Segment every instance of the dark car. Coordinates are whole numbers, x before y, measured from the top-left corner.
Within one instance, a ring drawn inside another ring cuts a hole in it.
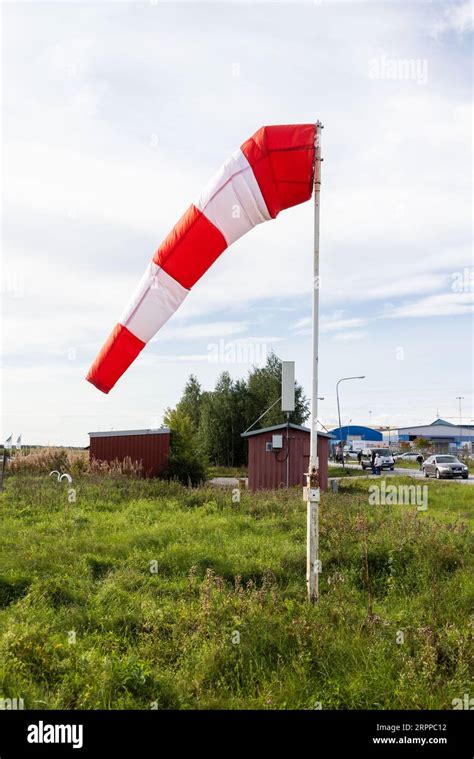
[[[468,467],[452,455],[433,455],[424,461],[422,467],[425,477],[432,475],[438,479],[460,477],[464,479],[468,479]]]

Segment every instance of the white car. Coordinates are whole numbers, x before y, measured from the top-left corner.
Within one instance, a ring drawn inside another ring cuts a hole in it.
[[[393,470],[395,465],[395,461],[391,450],[386,448],[374,448],[372,449],[366,449],[362,451],[361,462],[361,467],[364,471],[367,468],[372,468],[372,453],[378,454],[382,461],[381,468]]]
[[[416,461],[418,457],[420,454],[416,452],[405,452],[405,453],[395,456],[396,461],[397,460],[406,461]]]
[[[346,460],[356,460],[357,462],[358,456],[358,451],[350,450],[351,451],[346,451],[344,452],[344,456]]]

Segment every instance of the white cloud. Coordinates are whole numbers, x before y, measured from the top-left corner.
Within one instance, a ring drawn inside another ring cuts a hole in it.
[[[246,331],[248,327],[247,322],[230,322],[223,321],[219,322],[198,323],[187,325],[175,325],[171,322],[167,325],[166,333],[163,333],[163,339],[170,340],[183,340],[199,338],[210,338],[217,339],[229,336],[240,334]]]
[[[443,14],[434,21],[431,26],[431,33],[433,37],[437,38],[446,33],[453,31],[458,34],[463,34],[473,29],[473,8],[471,0],[466,0],[465,2],[455,3],[450,5],[443,10]]]
[[[307,334],[308,330],[310,331],[312,327],[313,320],[311,316],[307,316],[309,317],[304,317],[299,319],[292,324],[292,329],[297,333]]]
[[[363,326],[367,323],[367,319],[363,318],[351,318],[349,319],[339,319],[332,321],[328,321],[326,320],[322,321],[321,330],[323,332],[336,332],[350,330],[351,328]]]
[[[458,315],[466,315],[474,312],[474,295],[470,293],[442,293],[405,304],[394,308],[385,314],[386,318],[425,317],[444,317]]]
[[[345,312],[340,310],[330,316],[324,315],[320,316],[319,329],[320,333],[327,333],[344,331],[363,326],[368,322],[368,318],[342,318]],[[304,335],[311,334],[313,321],[312,317],[305,317],[296,321],[292,326],[294,333]]]
[[[342,340],[353,341],[365,339],[368,335],[368,332],[354,330],[353,331],[343,332],[334,336],[336,340]]]

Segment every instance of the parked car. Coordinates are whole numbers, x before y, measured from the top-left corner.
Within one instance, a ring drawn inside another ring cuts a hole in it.
[[[346,460],[357,460],[358,456],[358,451],[352,450],[348,450],[350,451],[345,451],[344,455]]]
[[[460,477],[464,479],[468,479],[468,467],[452,455],[432,455],[423,462],[423,471],[426,478],[432,475],[438,479]]]
[[[361,468],[364,470],[372,467],[372,453],[379,454],[382,460],[381,468],[393,470],[395,465],[395,460],[391,450],[387,448],[375,448],[371,449],[365,449],[362,451],[361,464]]]
[[[419,455],[421,455],[417,452],[413,451],[414,452],[404,452],[406,453],[396,455],[395,458],[396,460],[407,461],[416,461]]]

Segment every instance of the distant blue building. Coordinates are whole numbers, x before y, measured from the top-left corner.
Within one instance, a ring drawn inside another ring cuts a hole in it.
[[[469,424],[456,424],[439,418],[430,424],[401,428],[398,429],[398,438],[400,442],[406,442],[411,444],[419,438],[423,438],[428,440],[432,449],[437,452],[446,452],[451,449],[465,449],[472,450],[474,439],[474,426]]]
[[[383,434],[379,431],[368,427],[356,425],[348,425],[330,430],[335,439],[332,443],[337,444],[343,440],[350,444],[351,441],[362,441],[381,442],[383,439]]]

